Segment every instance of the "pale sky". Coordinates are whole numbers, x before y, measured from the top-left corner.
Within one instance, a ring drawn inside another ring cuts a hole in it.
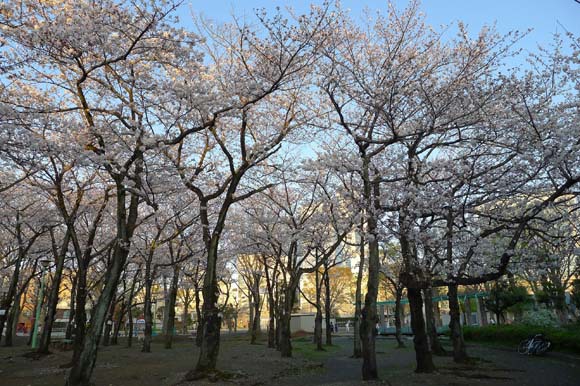
[[[564,32],[563,27],[580,37],[580,4],[572,0],[423,0],[421,8],[426,15],[428,22],[434,26],[451,23],[460,20],[469,25],[469,31],[474,34],[484,25],[496,22],[498,31],[504,33],[514,29],[522,31],[531,28],[535,29],[521,43],[521,47],[534,51],[537,44],[548,45],[551,41],[551,35],[556,32]],[[304,0],[292,1],[270,0],[186,0],[179,10],[179,14],[182,24],[186,26],[190,24],[190,9],[218,22],[230,21],[232,12],[240,16],[245,15],[250,18],[254,15],[254,9],[263,7],[273,11],[276,6],[283,7],[290,6],[301,14],[307,11],[310,3],[321,4],[321,0],[308,1]],[[353,16],[357,17],[365,7],[373,10],[382,8],[386,10],[387,0],[342,0],[343,8],[351,9]],[[407,0],[393,0],[394,4],[401,8],[407,4]]]

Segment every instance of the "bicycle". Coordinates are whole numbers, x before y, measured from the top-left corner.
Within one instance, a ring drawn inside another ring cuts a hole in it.
[[[537,334],[519,343],[518,348],[518,353],[525,355],[543,355],[551,348],[552,344],[543,334]]]

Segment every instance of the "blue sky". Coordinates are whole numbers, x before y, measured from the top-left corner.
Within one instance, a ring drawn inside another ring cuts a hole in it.
[[[496,22],[498,31],[503,33],[513,30],[525,30],[530,27],[534,29],[521,43],[522,48],[534,50],[537,44],[546,45],[550,43],[552,33],[564,31],[559,23],[569,31],[580,37],[580,5],[573,0],[422,0],[422,8],[429,23],[435,26],[453,23],[459,19],[469,25],[469,30],[474,34],[484,25]],[[188,26],[190,22],[190,9],[218,22],[223,22],[231,20],[231,14],[253,16],[254,9],[263,7],[272,10],[277,6],[283,7],[290,6],[299,12],[305,12],[311,3],[321,4],[321,0],[308,1],[304,0],[292,1],[270,0],[186,0],[178,12],[183,25]],[[387,0],[342,0],[343,7],[351,9],[354,16],[360,15],[363,8],[367,7],[372,10],[377,9],[386,9]],[[393,0],[398,7],[403,7],[407,4],[407,0]]]

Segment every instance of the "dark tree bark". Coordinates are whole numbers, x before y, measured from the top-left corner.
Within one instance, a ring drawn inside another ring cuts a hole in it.
[[[47,311],[44,321],[44,325],[37,353],[48,354],[52,330],[56,314],[56,310],[59,298],[60,287],[66,254],[70,240],[70,226],[68,228],[59,251],[58,247],[57,247],[52,228],[50,231],[52,243],[53,254],[56,260],[56,266],[48,298]]]
[[[126,303],[125,299],[122,299],[120,303],[120,308],[116,318],[114,322],[114,326],[113,333],[112,335],[110,344],[113,345],[117,345],[118,343],[118,338],[120,333],[120,329],[123,323],[126,311]]]
[[[316,346],[316,350],[319,351],[324,351],[324,350],[322,346],[322,318],[323,320],[322,314],[321,307],[316,307],[315,323],[313,341],[313,342]]]
[[[268,342],[267,344],[268,348],[276,348],[276,330],[275,315],[270,311],[269,321],[268,328]]]
[[[375,178],[372,181],[369,176],[370,159],[364,155],[363,160],[363,172],[364,196],[367,203],[366,217],[367,231],[370,236],[369,245],[368,273],[367,292],[365,296],[365,304],[362,313],[361,329],[360,333],[362,345],[362,354],[363,358],[362,375],[363,380],[371,380],[378,379],[378,371],[376,361],[375,341],[376,333],[376,324],[378,320],[377,307],[376,307],[379,283],[380,268],[379,245],[377,227],[377,219],[374,214],[379,208],[379,180]]]
[[[425,307],[425,315],[427,332],[429,340],[431,352],[435,355],[444,356],[446,353],[442,346],[438,336],[436,324],[432,298],[433,298],[433,292],[432,287],[428,287],[424,289]]]
[[[4,346],[9,347],[13,347],[13,340],[15,333],[16,327],[20,313],[21,309],[20,305],[21,303],[22,291],[19,291],[16,295],[14,299],[13,305],[10,310],[8,317],[6,321],[5,340]]]
[[[139,194],[131,194],[129,204],[127,209],[127,192],[124,185],[125,176],[111,174],[115,177],[117,197],[116,209],[117,233],[112,258],[107,267],[103,289],[94,308],[90,326],[87,330],[79,360],[73,365],[66,382],[66,386],[88,386],[96,361],[98,340],[102,333],[103,325],[108,308],[117,289],[118,283],[127,260],[130,250],[131,240],[137,223],[140,198]],[[136,161],[134,174],[139,177],[143,170],[142,159],[143,155],[140,150],[135,150]],[[135,187],[139,189],[140,185]]]
[[[479,315],[481,319],[480,322],[481,326],[485,326],[488,325],[487,312],[486,313],[485,303],[482,297],[478,297],[476,301],[478,302],[479,309],[480,311],[480,315]]]
[[[0,305],[0,309],[6,310],[5,311],[4,315],[0,315],[0,340],[3,333],[5,322],[9,315],[10,308],[12,304],[17,291],[20,274],[21,266],[29,250],[41,233],[35,233],[26,243],[24,240],[24,236],[22,230],[21,216],[20,211],[17,211],[16,216],[16,225],[15,230],[18,243],[18,252],[16,260],[14,263],[14,269],[7,293],[3,301]]]
[[[353,350],[353,358],[358,358],[362,357],[362,350],[360,336],[360,330],[362,306],[362,281],[364,269],[365,251],[365,243],[362,234],[364,226],[364,220],[361,220],[361,238],[359,248],[359,254],[360,258],[356,284],[355,301],[354,327]]]
[[[402,338],[402,319],[401,321],[402,309],[401,301],[402,299],[402,294],[403,290],[401,285],[396,287],[395,306],[395,335],[397,342],[397,348],[404,348],[405,346],[404,342]]]
[[[69,317],[65,334],[65,339],[70,340],[72,339],[73,332],[74,328],[75,312],[75,304],[77,281],[77,275],[75,274],[72,282],[72,286],[70,296]]]
[[[330,286],[329,269],[326,263],[324,274],[325,296],[325,309],[326,331],[326,340],[325,344],[329,346],[332,345],[332,333],[330,325],[331,313],[331,301]]]
[[[460,320],[460,316],[461,312],[457,295],[457,285],[448,285],[448,293],[450,312],[450,320],[449,327],[450,329],[453,347],[453,357],[455,362],[462,363],[466,362],[468,358],[466,351]]]
[[[88,266],[85,266],[85,260],[79,262],[77,274],[77,285],[75,305],[76,303],[74,319],[75,318],[74,326],[75,335],[73,345],[73,355],[72,364],[76,363],[80,360],[80,356],[83,346],[86,329],[86,300],[88,295],[87,292],[87,276]]]
[[[282,357],[292,357],[291,332],[290,326],[295,294],[299,284],[299,277],[291,276],[284,291],[284,296],[282,302],[282,308],[280,318],[280,336],[279,347]],[[293,246],[292,250],[296,250]]]
[[[133,307],[132,302],[133,301],[129,300],[128,307],[128,313],[127,311],[128,317],[128,329],[127,342],[127,346],[128,348],[132,347],[133,331],[133,311],[132,313]]]
[[[113,263],[109,270],[109,279],[105,285],[93,312],[90,326],[87,330],[79,360],[72,368],[67,381],[66,386],[88,386],[96,360],[97,349],[98,341],[102,333],[104,323],[107,310],[117,286],[118,281],[130,250],[116,245],[114,255],[115,255]]]
[[[144,310],[144,318],[145,322],[144,331],[144,337],[141,352],[145,352],[147,353],[151,352],[152,332],[153,320],[154,316],[152,313],[152,297],[153,275],[152,268],[153,248],[150,248],[149,255],[145,262],[145,287]]]
[[[314,305],[316,310],[314,331],[313,342],[316,346],[316,350],[320,351],[324,350],[322,346],[322,321],[321,290],[321,283],[320,274],[319,270],[315,270],[315,300]],[[326,321],[327,334],[328,334],[329,320]]]
[[[429,346],[428,338],[425,329],[425,321],[423,315],[423,301],[420,289],[409,287],[407,290],[411,314],[411,325],[414,336],[413,340],[415,349],[417,366],[415,371],[418,373],[432,373],[435,369],[432,359],[432,355]]]
[[[290,324],[291,314],[284,310],[280,318],[280,330],[279,347],[282,357],[292,357],[292,349],[290,331]]]
[[[255,344],[260,333],[261,307],[261,301],[260,296],[259,289],[261,274],[257,273],[251,273],[251,281],[249,290],[250,294],[251,302],[251,318],[250,341],[251,344]]]
[[[314,324],[313,344],[316,346],[316,351],[324,351],[322,344],[322,318],[323,320],[322,311],[322,289],[325,273],[323,273],[321,278],[320,268],[314,271],[314,286],[315,288],[314,301],[310,300],[299,288],[299,290],[305,300],[316,309]],[[316,264],[318,265],[320,258],[318,251],[315,251]],[[327,318],[326,323],[326,332],[328,335],[329,329],[329,321]]]
[[[268,348],[276,348],[276,318],[277,314],[276,309],[277,307],[274,292],[275,280],[276,272],[278,265],[278,260],[277,260],[271,274],[267,262],[267,257],[263,255],[263,264],[265,268],[265,272],[266,284],[268,299],[269,320],[268,329]]]
[[[114,294],[105,319],[105,326],[103,336],[103,346],[109,346],[110,342],[110,338],[111,332],[113,328],[113,320],[115,312],[116,304],[117,304],[116,299],[116,294]]]
[[[196,346],[201,348],[201,344],[203,336],[202,327],[203,329],[203,317],[201,309],[201,300],[199,295],[201,291],[196,285],[195,294],[195,299],[196,321]]]
[[[210,239],[206,239],[207,245],[207,263],[202,292],[203,298],[201,329],[201,341],[200,352],[195,369],[187,375],[187,379],[195,379],[199,377],[203,377],[216,370],[217,359],[219,351],[220,341],[221,318],[219,309],[217,305],[219,295],[219,291],[217,279],[217,257],[219,240],[223,226],[224,217],[218,227],[220,228]],[[200,211],[205,213],[202,217],[202,222],[209,226],[209,221],[207,217],[207,202],[203,202]]]
[[[433,305],[434,314],[435,320],[435,326],[437,327],[441,327],[443,324],[441,318],[441,313],[440,306],[438,302],[434,302]]]
[[[73,345],[73,355],[71,365],[79,363],[84,344],[84,340],[86,335],[86,304],[89,293],[87,285],[87,279],[88,271],[93,255],[93,245],[99,224],[101,220],[109,199],[109,192],[105,190],[105,195],[89,231],[88,237],[83,249],[72,222],[67,222],[72,225],[68,227],[77,262],[76,285],[74,319],[74,331],[75,335]],[[67,212],[63,211],[63,217],[68,218]],[[110,253],[114,245],[108,247]]]
[[[465,296],[464,303],[464,313],[465,317],[464,321],[464,325],[467,326],[471,325],[471,300],[469,297]]]
[[[276,338],[276,349],[279,351],[281,351],[280,345],[281,339],[281,316],[279,315],[276,320],[276,332],[275,330]]]
[[[189,289],[185,288],[187,289],[184,289],[185,292],[183,300],[184,306],[183,305],[182,322],[182,334],[186,335],[188,332],[189,307],[190,303],[190,296]]]
[[[164,345],[165,349],[171,349],[173,341],[174,334],[175,318],[175,307],[176,303],[179,280],[179,275],[180,269],[179,265],[175,265],[173,271],[173,275],[172,280],[169,291],[168,298],[168,303],[166,308],[167,318],[164,341]]]
[[[133,299],[135,291],[136,283],[141,271],[141,266],[139,266],[134,276],[129,293],[127,300],[128,335],[127,338],[127,347],[132,347],[133,331]]]

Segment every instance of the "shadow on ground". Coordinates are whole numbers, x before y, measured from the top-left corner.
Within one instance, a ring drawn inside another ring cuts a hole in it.
[[[352,359],[352,337],[335,337],[334,345],[321,352],[315,351],[308,336],[293,340],[295,358],[281,358],[277,351],[267,348],[265,344],[249,345],[247,336],[240,334],[223,336],[219,368],[225,372],[222,380],[211,382],[207,380],[191,382],[182,382],[184,375],[194,367],[197,351],[191,339],[178,338],[173,349],[165,350],[161,343],[154,340],[151,353],[141,353],[138,344],[131,348],[124,347],[124,341],[120,340],[120,345],[101,348],[94,374],[94,381],[97,386],[150,386],[244,385],[250,386],[267,385],[285,386],[296,385],[361,385],[361,359]],[[435,357],[437,372],[433,374],[414,374],[414,354],[411,340],[405,349],[395,349],[393,340],[380,337],[377,343],[377,359],[379,366],[381,381],[375,383],[395,386],[462,385],[491,385],[545,386],[549,385],[578,386],[580,377],[580,358],[554,354],[543,357],[520,356],[514,351],[481,346],[469,346],[469,353],[476,359],[467,365],[457,365],[448,357]],[[35,360],[24,356],[30,350],[19,340],[14,348],[0,347],[0,384],[8,386],[54,386],[63,385],[67,370],[59,367],[71,360],[71,352],[55,351],[50,355]]]

